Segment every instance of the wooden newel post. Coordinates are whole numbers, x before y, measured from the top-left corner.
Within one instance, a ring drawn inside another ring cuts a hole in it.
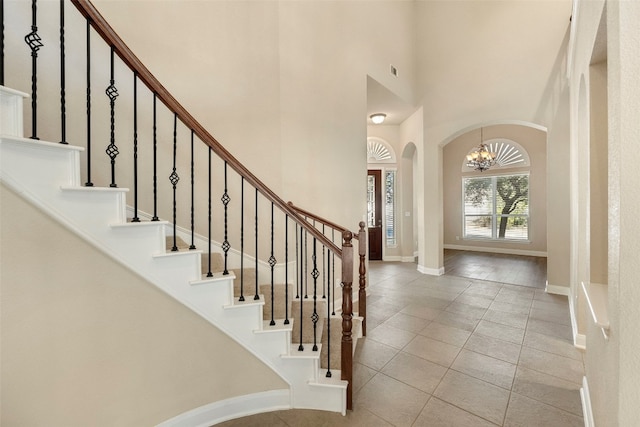
[[[353,409],[352,401],[353,353],[352,328],[352,318],[353,314],[352,303],[353,263],[353,251],[352,242],[353,234],[349,231],[343,232],[342,256],[342,329],[341,354],[341,379],[348,381],[347,390],[347,409]]]
[[[365,222],[361,221],[359,224],[358,240],[359,250],[359,285],[358,314],[362,319],[362,335],[366,337],[366,327],[367,323],[366,310],[366,264],[365,260],[366,254],[367,244],[365,226]]]

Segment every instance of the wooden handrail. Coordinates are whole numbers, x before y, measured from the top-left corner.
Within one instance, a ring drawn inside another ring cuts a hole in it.
[[[170,93],[145,66],[128,47],[89,0],[70,0],[85,18],[89,20],[94,29],[132,71],[136,72],[139,78],[149,89],[171,111],[175,113],[182,123],[190,129],[201,141],[207,145],[223,160],[266,198],[297,222],[313,236],[335,253],[342,259],[342,249],[335,244],[318,230],[306,221],[290,206],[286,203],[252,173],[219,143]]]

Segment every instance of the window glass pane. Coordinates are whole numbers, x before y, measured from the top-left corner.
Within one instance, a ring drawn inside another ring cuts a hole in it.
[[[466,215],[488,214],[492,214],[493,192],[491,176],[487,178],[466,178],[464,181],[465,185],[464,192],[464,211]]]
[[[503,235],[504,238],[509,239],[513,239],[524,240],[528,239],[528,218],[524,216],[511,216],[507,217],[501,217],[499,220],[499,233]]]
[[[376,227],[375,220],[375,177],[371,175],[368,175],[367,196],[367,202],[368,210],[367,219],[368,227]]]
[[[528,215],[528,202],[529,180],[527,175],[512,175],[510,176],[499,176],[496,180],[496,214],[502,215],[515,214]]]
[[[492,238],[492,215],[486,216],[465,216],[465,237],[473,237]]]
[[[395,171],[387,171],[385,174],[385,213],[386,235],[387,246],[396,246],[395,218],[394,214],[395,184]]]

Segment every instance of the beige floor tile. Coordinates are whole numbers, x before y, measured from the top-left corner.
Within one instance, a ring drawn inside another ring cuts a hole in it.
[[[517,364],[521,349],[520,345],[508,342],[495,338],[478,334],[472,334],[465,344],[464,348],[479,353],[505,361],[510,363]]]
[[[488,336],[517,344],[522,344],[525,330],[495,323],[484,320],[481,320],[474,332],[474,333]]]
[[[468,426],[479,427],[494,427],[497,425],[490,422],[434,397],[432,397],[427,404],[413,425],[413,427],[464,427]]]
[[[528,316],[525,314],[510,313],[508,312],[489,309],[484,315],[483,319],[491,322],[523,329],[526,327]]]
[[[574,414],[578,416],[582,416],[582,409],[580,393],[581,385],[567,381],[539,372],[520,367],[517,370],[513,387],[513,391],[525,396],[542,402]]]
[[[455,370],[506,389],[511,390],[516,369],[516,365],[511,363],[478,353],[464,349],[463,348],[450,368]]]
[[[413,339],[417,334],[410,332],[387,325],[387,323],[383,323],[368,332],[367,337],[369,339],[374,340],[398,349],[401,349]]]
[[[546,335],[552,336],[570,341],[573,338],[571,326],[567,325],[563,325],[556,323],[549,322],[536,319],[530,318],[527,324],[527,331],[535,332]]]
[[[473,317],[469,317],[462,313],[455,313],[447,311],[444,311],[433,321],[441,324],[454,327],[465,330],[471,332],[475,329],[478,324],[479,320]]]
[[[354,406],[367,410],[380,417],[395,426],[411,426],[423,408],[430,396],[426,393],[383,374],[376,374],[361,390],[354,402]]]
[[[575,347],[572,342],[572,341],[531,331],[526,331],[523,345],[540,350],[581,361],[583,361],[583,352]]]
[[[465,290],[463,294],[468,295],[476,295],[488,297],[492,299],[497,295],[502,286],[498,284],[487,282],[476,282],[471,283],[467,289]]]
[[[425,327],[430,321],[422,318],[408,315],[401,313],[397,313],[389,318],[384,324],[413,333],[417,333]]]
[[[571,322],[568,308],[565,310],[551,310],[543,308],[532,307],[529,317],[532,319],[542,320],[545,321],[570,326]]]
[[[582,418],[556,408],[537,401],[520,395],[516,393],[512,393],[510,398],[509,407],[505,418],[504,427],[549,427],[553,426],[564,427],[580,427],[584,426],[584,422]]]
[[[497,424],[502,424],[507,405],[509,398],[509,391],[472,377],[455,371],[449,370],[435,391],[434,396],[468,412]]]
[[[402,350],[405,352],[414,355],[438,364],[445,367],[449,367],[454,360],[461,348],[439,341],[418,335]]]
[[[377,371],[367,366],[360,363],[354,361],[353,366],[353,385],[352,390],[354,397],[360,389],[377,373]]]
[[[467,291],[456,298],[455,302],[466,304],[468,305],[486,309],[490,306],[493,301],[492,297],[470,294]]]
[[[568,304],[568,300],[567,296],[562,295],[550,294],[543,290],[536,290],[534,296],[534,300],[540,301],[557,303],[562,304]]]
[[[461,314],[464,314],[466,317],[471,318],[478,320],[482,318],[486,312],[486,308],[477,307],[459,302],[456,300],[446,307],[445,311]]]
[[[577,384],[581,384],[584,373],[584,364],[580,361],[553,354],[523,346],[519,361],[519,366],[548,374]]]
[[[436,322],[432,322],[423,329],[419,334],[434,339],[460,347],[463,346],[471,334],[470,332],[449,326],[440,324]]]
[[[525,315],[529,315],[530,305],[510,302],[504,301],[496,300],[490,305],[489,309],[499,311],[510,313]]]
[[[417,317],[428,320],[433,320],[442,313],[442,310],[428,307],[422,304],[413,303],[402,309],[401,313],[408,315]],[[448,305],[448,302],[444,306]]]
[[[534,299],[532,304],[532,308],[558,312],[559,313],[569,313],[569,308],[568,301],[565,296],[563,302],[549,301],[542,301]]]
[[[499,294],[506,295],[517,295],[528,298],[528,299],[532,300],[536,289],[531,288],[517,285],[513,285],[505,283],[500,290]]]
[[[347,411],[346,417],[336,413],[314,410],[304,410],[298,409],[276,412],[277,416],[286,423],[285,425],[289,427],[295,426],[316,427],[370,427],[386,427],[393,426],[376,415],[365,409],[360,408],[353,411]],[[260,427],[272,426],[267,422],[254,425]]]
[[[400,352],[383,368],[381,372],[391,377],[416,388],[430,394],[434,391],[437,386],[448,369],[425,359],[404,352]]]
[[[378,371],[395,356],[399,350],[376,341],[365,338],[358,340],[354,357],[354,361],[362,364]]]

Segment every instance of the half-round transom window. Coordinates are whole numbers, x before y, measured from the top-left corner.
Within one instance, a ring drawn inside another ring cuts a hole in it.
[[[367,140],[367,163],[396,163],[395,154],[391,146],[387,142],[380,138],[373,137],[369,137]]]
[[[502,169],[522,167],[530,167],[530,159],[526,150],[519,144],[511,140],[502,138],[498,138],[484,141],[490,152],[496,153],[496,160],[495,165],[490,168],[492,169]],[[462,164],[462,172],[470,172],[475,170],[467,165],[467,159],[465,155]],[[472,147],[467,154],[470,154],[477,147]]]

